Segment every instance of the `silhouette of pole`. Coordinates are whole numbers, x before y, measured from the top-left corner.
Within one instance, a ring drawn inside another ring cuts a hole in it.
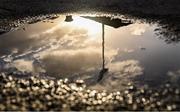
[[[108,72],[108,68],[105,68],[105,57],[104,56],[105,48],[104,43],[105,45],[105,37],[104,39],[105,34],[104,27],[104,23],[102,23],[102,68],[99,74],[98,81],[97,79],[98,82],[101,81],[105,73]]]
[[[105,67],[105,63],[104,50],[104,46],[105,42],[104,37],[105,34],[104,29],[104,24],[102,22],[102,63],[103,61],[102,66],[102,71]]]

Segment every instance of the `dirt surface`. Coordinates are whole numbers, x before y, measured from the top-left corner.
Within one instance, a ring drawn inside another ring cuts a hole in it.
[[[151,14],[158,15],[170,15],[179,14],[180,6],[179,8],[180,2],[179,0],[110,0],[112,1],[106,0],[52,0],[24,0],[1,0],[0,3],[0,10],[1,16],[14,16],[19,15],[17,16],[34,15],[44,14],[57,13],[64,12],[85,11],[105,11],[109,12],[109,11],[113,12],[124,13]]]
[[[179,9],[180,11],[180,1],[178,0],[110,0],[112,1],[106,0],[54,0],[5,0],[1,0],[0,3],[0,34],[12,30],[21,24],[26,23],[32,20],[32,21],[36,21],[40,18],[42,19],[46,15],[56,14],[63,13],[94,13],[99,12],[104,13],[125,14],[140,16],[155,16],[153,17],[160,16],[168,17],[171,16],[179,16],[180,14]]]

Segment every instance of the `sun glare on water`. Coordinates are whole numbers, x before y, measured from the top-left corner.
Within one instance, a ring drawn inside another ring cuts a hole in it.
[[[73,17],[73,21],[72,24],[77,27],[80,28],[86,29],[88,31],[88,35],[91,36],[93,36],[97,34],[101,33],[101,24],[96,22],[95,21],[86,19],[82,17]]]

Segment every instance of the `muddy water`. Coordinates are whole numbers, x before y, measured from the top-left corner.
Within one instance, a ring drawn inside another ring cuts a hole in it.
[[[166,34],[168,31],[164,33],[160,24],[156,23],[150,24],[145,22],[141,23],[140,20],[132,21],[130,24],[122,25],[120,19],[110,19],[106,17],[102,17],[101,19],[97,19],[97,17],[72,16],[73,20],[65,21],[67,19],[65,15],[61,15],[59,18],[52,20],[46,20],[32,24],[28,24],[15,31],[0,35],[0,72],[13,73],[19,77],[32,74],[50,78],[69,78],[70,80],[83,79],[91,88],[111,90],[115,90],[124,88],[126,84],[130,82],[139,86],[146,85],[153,87],[157,87],[163,83],[170,82],[178,85],[180,78],[180,45],[176,36],[175,38],[175,42],[169,42],[169,40],[174,40],[174,34],[170,36]],[[108,69],[103,75],[99,72],[103,69],[102,39],[103,34],[104,36],[104,66]],[[100,81],[97,80],[102,76]],[[128,21],[124,20],[122,21],[126,22]]]

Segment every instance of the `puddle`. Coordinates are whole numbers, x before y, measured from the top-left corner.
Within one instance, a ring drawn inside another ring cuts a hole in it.
[[[172,36],[171,33],[164,32],[161,25],[157,23],[150,24],[143,22],[143,23],[138,20],[131,23],[129,20],[113,19],[106,17],[82,16],[75,16],[77,15],[70,16],[60,15],[59,18],[52,20],[46,20],[32,24],[28,24],[19,29],[19,30],[0,35],[0,72],[12,73],[20,77],[32,74],[50,78],[68,78],[71,80],[83,79],[89,87],[97,89],[116,90],[123,89],[128,82],[141,86],[148,85],[151,87],[157,87],[169,81],[177,86],[180,79],[180,51],[179,53],[180,46],[178,38]],[[103,53],[103,45],[102,43],[103,39],[104,34],[104,56]]]

